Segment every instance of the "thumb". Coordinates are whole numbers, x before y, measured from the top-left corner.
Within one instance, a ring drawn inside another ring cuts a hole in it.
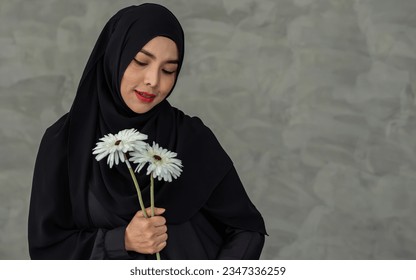
[[[154,210],[155,215],[161,215],[167,210],[164,208],[159,208],[155,207]],[[149,207],[145,209],[148,216],[149,218],[151,215],[151,207]],[[142,213],[140,214],[143,215]],[[139,211],[141,212],[143,211]]]
[[[154,209],[155,215],[161,215],[167,210],[164,208],[157,208],[155,207]],[[149,215],[150,213],[152,211],[149,211]]]

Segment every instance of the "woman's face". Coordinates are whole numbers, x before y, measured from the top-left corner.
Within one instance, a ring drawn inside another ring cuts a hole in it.
[[[171,90],[174,84],[177,72],[178,64],[178,51],[175,42],[166,37],[158,36],[149,41],[136,55],[126,69],[122,78],[120,91],[123,99],[127,106],[133,111],[139,114],[145,113],[164,100]]]

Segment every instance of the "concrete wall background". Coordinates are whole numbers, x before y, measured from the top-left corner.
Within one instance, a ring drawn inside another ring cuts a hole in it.
[[[262,259],[416,259],[416,156],[416,111],[415,107],[416,69],[416,2],[412,0],[222,0],[202,1],[168,0],[155,2],[167,5],[178,17],[186,31],[186,63],[170,102],[191,115],[198,115],[210,126],[234,161],[249,194],[266,219],[269,234]],[[144,1],[76,0],[0,0],[0,259],[27,259],[27,215],[34,161],[42,134],[46,128],[70,108],[84,66],[97,37],[108,18],[122,7]]]

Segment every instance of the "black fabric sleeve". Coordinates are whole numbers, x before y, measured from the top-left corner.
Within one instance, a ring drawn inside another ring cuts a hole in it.
[[[89,227],[90,226],[79,226],[74,220],[72,209],[83,202],[71,201],[68,183],[67,158],[66,149],[56,144],[60,139],[56,139],[57,130],[63,129],[59,122],[47,130],[41,142],[35,166],[29,211],[28,230],[29,251],[31,259],[117,259],[125,258],[129,255],[124,248],[124,227],[109,230]]]
[[[263,248],[265,239],[264,234],[257,232],[248,231],[244,230],[231,228],[227,228],[225,241],[217,258],[217,259],[222,260],[233,260],[237,259],[244,260],[255,260],[259,259]]]
[[[106,230],[100,229],[98,230],[90,257],[90,259],[94,259],[98,260],[107,259],[119,260],[124,259],[131,259],[131,257],[125,249],[124,242],[124,236],[126,227],[122,226],[111,230]]]
[[[216,188],[212,194],[204,207],[204,211],[224,226],[224,242],[220,251],[217,257],[219,259],[259,259],[264,245],[266,231],[263,218],[256,208],[250,200],[242,184],[234,167],[230,171]]]

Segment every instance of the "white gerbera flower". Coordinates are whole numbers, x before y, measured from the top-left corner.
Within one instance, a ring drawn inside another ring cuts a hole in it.
[[[143,134],[139,132],[135,129],[126,129],[121,131],[114,135],[110,133],[101,138],[100,137],[100,142],[97,142],[96,146],[93,150],[93,154],[97,156],[94,158],[98,161],[108,156],[107,163],[111,169],[114,164],[118,165],[119,161],[124,162],[125,160],[125,154],[128,152],[139,151],[145,149],[147,145],[143,140],[147,140],[147,135]]]
[[[154,178],[158,178],[159,181],[163,179],[164,180],[170,182],[174,179],[178,178],[182,171],[182,165],[181,160],[175,158],[177,154],[161,147],[153,141],[153,146],[147,145],[147,149],[141,151],[133,152],[132,151],[130,160],[138,164],[138,165],[135,171],[138,172],[147,164],[149,164],[147,170],[147,175],[151,174]]]
[[[145,150],[130,152],[131,158],[129,159],[138,165],[135,171],[138,172],[148,163],[147,175],[150,175],[150,192],[151,214],[152,218],[155,214],[154,207],[155,207],[154,182],[154,178],[158,178],[159,181],[163,179],[165,181],[171,182],[173,177],[175,179],[179,177],[182,171],[182,165],[181,160],[175,158],[177,154],[161,147],[157,144],[154,141],[152,146],[148,145]],[[160,261],[160,254],[156,252],[156,259]]]

